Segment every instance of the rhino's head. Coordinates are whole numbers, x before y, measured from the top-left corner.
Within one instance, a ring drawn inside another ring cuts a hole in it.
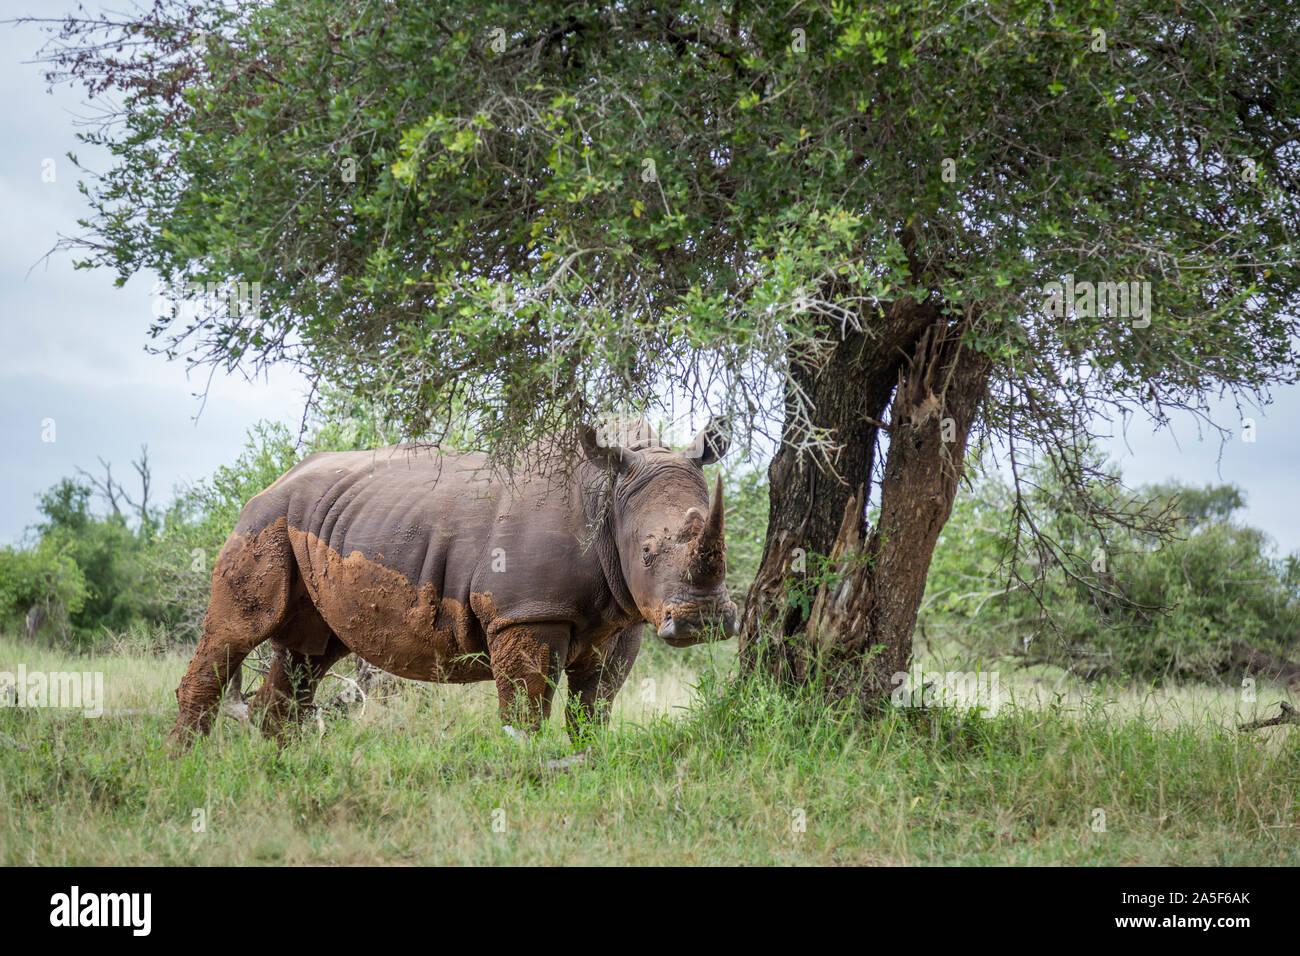
[[[702,468],[724,455],[729,442],[726,424],[716,418],[699,434],[686,454],[667,449],[647,427],[622,444],[601,441],[595,429],[584,428],[580,437],[587,459],[608,471],[615,479],[610,503],[612,532],[626,586],[643,617],[657,628],[659,636],[673,646],[688,646],[709,639],[722,639],[737,633],[736,608],[725,588],[724,502],[719,475],[711,504]]]

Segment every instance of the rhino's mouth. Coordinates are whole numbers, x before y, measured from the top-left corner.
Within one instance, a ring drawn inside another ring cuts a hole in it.
[[[711,639],[718,640],[734,636],[738,631],[736,604],[729,601],[704,603],[694,601],[665,606],[663,619],[657,630],[658,636],[671,646],[686,647]]]

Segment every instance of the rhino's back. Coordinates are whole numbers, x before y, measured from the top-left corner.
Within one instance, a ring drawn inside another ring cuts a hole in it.
[[[442,572],[449,563],[461,567],[475,562],[492,529],[499,499],[481,456],[443,453],[431,448],[403,445],[369,451],[320,453],[303,460],[248,504],[236,531],[256,533],[268,524],[284,517],[290,532],[308,536],[345,559],[357,552],[365,559],[397,572],[416,588],[432,582],[442,592],[446,583]]]

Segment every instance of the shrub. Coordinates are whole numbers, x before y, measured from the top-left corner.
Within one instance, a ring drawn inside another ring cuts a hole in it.
[[[1230,486],[1189,487],[1176,483],[1145,487],[1131,502],[1112,499],[1115,508],[1168,508],[1176,520],[1177,534],[1168,538],[1138,535],[1114,527],[1104,547],[1067,503],[1053,495],[1050,478],[1037,474],[1028,504],[1039,529],[1061,545],[1057,554],[1012,556],[1016,530],[1012,490],[999,476],[985,473],[958,502],[937,548],[919,624],[924,640],[955,643],[976,656],[1015,656],[1027,663],[1050,663],[1087,678],[1106,676],[1144,680],[1213,680],[1238,665],[1242,645],[1284,660],[1293,649],[1300,604],[1296,557],[1274,559],[1268,535],[1235,519],[1244,502],[1240,490]]]

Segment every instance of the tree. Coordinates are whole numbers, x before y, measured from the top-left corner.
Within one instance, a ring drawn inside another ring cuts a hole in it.
[[[1300,594],[1294,574],[1295,557],[1274,561],[1268,536],[1236,518],[1244,503],[1241,491],[1230,485],[1193,487],[1171,482],[1123,493],[1115,471],[1107,505],[1117,515],[1151,508],[1173,520],[1177,532],[1169,537],[1143,533],[1141,520],[1114,530],[1106,552],[1087,546],[1088,526],[1073,509],[1071,495],[1042,467],[1026,475],[1034,518],[1063,549],[1058,555],[1016,555],[1014,540],[1027,532],[1018,516],[1015,489],[1001,476],[989,468],[955,507],[930,572],[922,613],[926,637],[950,651],[956,644],[974,659],[1013,659],[1025,665],[1050,664],[1087,680],[1103,676],[1139,680],[1241,681],[1243,665],[1259,676],[1300,673],[1288,660],[1295,653]]]
[[[77,564],[67,555],[50,548],[28,550],[0,547],[0,613],[5,617],[18,616],[24,618],[24,637],[34,639],[44,623],[52,621],[59,626],[66,625],[68,616],[79,613],[87,596],[86,582]]]
[[[99,456],[98,461],[104,472],[103,479],[83,469],[78,469],[77,474],[88,482],[93,490],[110,508],[113,517],[123,522],[127,521],[123,506],[133,511],[137,519],[140,536],[146,540],[150,539],[157,527],[157,517],[150,507],[150,496],[152,481],[152,474],[149,462],[147,445],[142,445],[140,458],[131,463],[140,481],[141,489],[138,502],[132,498],[121,483],[112,476],[112,464]]]
[[[66,477],[40,496],[38,509],[43,519],[34,526],[40,537],[35,549],[38,555],[58,556],[53,564],[61,573],[49,579],[52,588],[41,599],[47,606],[60,605],[67,609],[70,628],[84,639],[103,627],[118,631],[147,615],[148,598],[142,586],[141,543],[120,512],[99,517],[90,510],[91,486]],[[74,565],[77,574],[66,573],[65,561]],[[42,565],[50,564],[53,558],[33,557]],[[68,600],[64,593],[77,593],[76,600]]]
[[[83,532],[94,519],[90,509],[91,487],[70,478],[64,478],[39,496],[38,510],[44,519],[35,525],[35,530],[43,537],[58,529],[73,533]]]
[[[764,555],[746,604],[740,650],[749,668],[806,681],[829,650],[837,686],[871,706],[907,659],[927,567],[955,497],[968,441],[999,438],[1017,475],[1034,452],[1047,458],[1103,549],[1109,518],[1082,450],[1099,415],[1200,413],[1221,390],[1247,401],[1294,377],[1300,28],[1282,1],[1225,9],[1173,0],[845,3],[533,3],[382,3],[364,0],[246,3],[160,1],[140,16],[66,19],[47,51],[52,82],[70,78],[121,103],[87,139],[110,149],[117,165],[87,185],[95,209],[76,245],[86,262],[227,291],[200,309],[160,307],[150,331],[160,351],[235,369],[291,360],[400,414],[410,434],[441,434],[450,408],[463,409],[499,462],[510,463],[525,442],[564,433],[609,404],[727,411],[743,433],[776,437]],[[818,601],[791,600],[808,555],[835,556]],[[1029,520],[1035,550],[1059,547]]]

